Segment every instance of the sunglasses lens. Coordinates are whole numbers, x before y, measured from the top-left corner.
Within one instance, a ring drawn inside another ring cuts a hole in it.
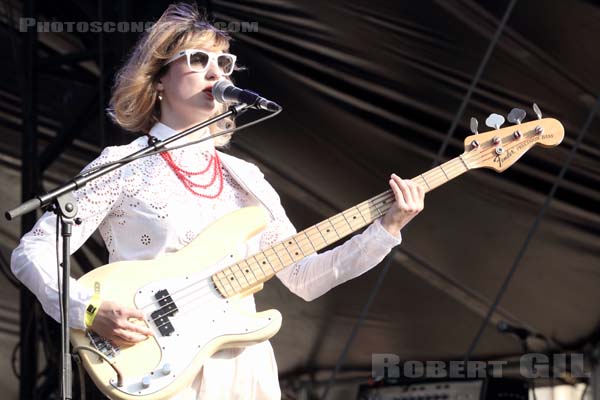
[[[230,55],[224,54],[226,55],[219,55],[218,60],[218,65],[221,70],[225,75],[229,75],[233,72],[234,64],[234,60],[232,56]]]
[[[190,55],[190,67],[194,70],[202,71],[203,70],[207,67],[209,60],[209,55],[203,52],[195,52]]]

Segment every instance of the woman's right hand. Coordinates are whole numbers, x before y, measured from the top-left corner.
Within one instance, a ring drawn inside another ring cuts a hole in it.
[[[142,311],[134,308],[123,307],[118,304],[111,301],[103,301],[100,306],[92,324],[90,329],[119,346],[130,346],[144,340],[153,335],[153,333],[147,326]]]

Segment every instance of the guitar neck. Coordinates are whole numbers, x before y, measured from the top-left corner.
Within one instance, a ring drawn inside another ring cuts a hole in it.
[[[278,272],[312,254],[363,228],[385,214],[395,201],[394,194],[390,189],[312,226],[265,250],[238,262],[213,275],[212,279],[218,290],[226,297],[250,292],[259,285],[272,278]],[[459,156],[412,179],[412,181],[420,185],[428,192],[459,176],[469,170],[467,163]]]

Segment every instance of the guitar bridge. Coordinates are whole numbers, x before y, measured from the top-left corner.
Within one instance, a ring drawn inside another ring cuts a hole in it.
[[[150,314],[152,319],[162,336],[169,336],[176,331],[175,330],[170,321],[169,317],[172,316],[179,311],[167,289],[157,291],[154,297],[158,300],[160,308]]]
[[[110,359],[112,359],[118,355],[121,349],[108,340],[91,330],[87,330],[87,335],[90,340],[91,345]]]

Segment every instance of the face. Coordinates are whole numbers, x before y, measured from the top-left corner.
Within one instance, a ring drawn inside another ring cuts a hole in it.
[[[206,119],[216,111],[218,105],[212,95],[212,86],[223,76],[214,59],[210,61],[205,71],[201,72],[190,70],[185,55],[169,64],[168,70],[158,83],[157,88],[162,93],[161,110],[161,121],[174,128],[179,128],[197,123]],[[203,49],[210,53],[209,49]]]

